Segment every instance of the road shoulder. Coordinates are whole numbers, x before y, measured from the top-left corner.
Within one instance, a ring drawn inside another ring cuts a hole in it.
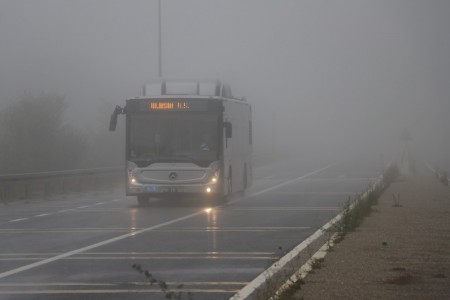
[[[309,274],[301,288],[290,299],[450,299],[450,190],[442,185],[433,177],[402,177],[388,188],[380,198],[377,205],[373,206],[373,211],[354,232],[349,233],[341,242],[337,244],[320,265],[320,268]]]

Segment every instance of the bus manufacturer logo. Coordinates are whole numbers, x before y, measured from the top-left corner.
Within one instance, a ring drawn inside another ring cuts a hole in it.
[[[178,176],[176,172],[171,172],[169,175],[169,179],[174,180],[178,177],[176,176]]]

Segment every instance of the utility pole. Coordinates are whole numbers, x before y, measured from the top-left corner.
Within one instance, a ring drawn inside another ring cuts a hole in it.
[[[162,78],[162,50],[161,23],[161,0],[158,0],[158,64],[158,72],[159,78]]]

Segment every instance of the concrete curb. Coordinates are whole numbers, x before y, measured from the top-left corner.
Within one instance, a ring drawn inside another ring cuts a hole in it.
[[[336,235],[332,236],[331,240],[327,240],[318,251],[313,254],[309,260],[300,267],[295,267],[295,262],[299,257],[302,251],[306,249],[314,242],[322,238],[324,233],[335,224],[344,216],[342,212],[335,217],[319,229],[284,256],[259,275],[228,300],[239,300],[260,299],[264,298],[275,299],[298,281],[305,278],[312,269],[314,261],[323,259],[332,245]],[[384,175],[380,175],[377,179],[357,200],[365,199],[369,194],[383,184]],[[356,203],[356,201],[350,205],[350,211]],[[272,287],[273,290],[272,295],[268,295]],[[274,288],[274,284],[278,285]]]

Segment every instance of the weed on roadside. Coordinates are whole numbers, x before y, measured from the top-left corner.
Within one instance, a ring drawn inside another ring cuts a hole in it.
[[[176,286],[175,290],[171,289],[165,281],[158,279],[147,270],[143,269],[141,265],[137,264],[133,264],[131,267],[141,274],[143,274],[151,285],[155,284],[159,287],[161,291],[164,295],[166,300],[167,299],[181,300],[184,299],[193,300],[193,295],[190,291],[186,293],[180,290],[184,287],[183,283]],[[185,295],[188,298],[184,298]]]
[[[341,241],[347,233],[356,229],[360,224],[365,216],[369,215],[372,210],[372,206],[376,204],[381,195],[397,178],[400,174],[398,168],[395,164],[391,164],[383,174],[382,179],[374,185],[369,185],[366,192],[362,195],[356,195],[352,200],[352,197],[348,197],[347,201],[343,203],[340,214],[336,218],[337,221],[333,221],[333,223],[325,228],[321,228],[322,233],[325,235],[327,243],[327,250],[322,251],[331,251],[332,245]],[[291,299],[295,291],[300,289],[304,283],[303,279],[306,275],[297,275],[295,270],[299,270],[300,264],[297,266],[287,266],[282,272],[285,279],[281,279],[273,273],[266,277],[265,287],[257,291],[254,299],[267,299],[276,300]],[[309,245],[305,250],[309,258],[305,265],[308,273],[320,268],[324,259],[314,257]],[[284,289],[280,288],[283,282],[290,282]],[[277,247],[281,254],[284,252],[282,247]],[[297,276],[296,281],[291,280]],[[290,274],[294,274],[291,278]],[[275,262],[274,266],[278,265]]]
[[[392,207],[402,207],[402,205],[400,203],[400,194],[398,194],[392,193],[393,203]]]

